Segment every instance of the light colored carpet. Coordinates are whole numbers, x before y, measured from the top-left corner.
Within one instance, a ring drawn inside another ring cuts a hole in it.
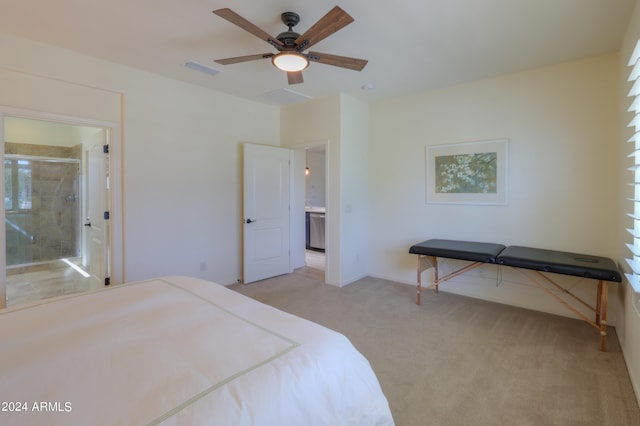
[[[316,322],[346,335],[369,360],[387,397],[397,425],[536,425],[610,425],[615,426],[640,425],[640,413],[614,329],[609,327],[608,352],[599,352],[597,331],[581,321],[445,293],[424,292],[421,306],[415,305],[415,287],[379,279],[366,278],[342,288],[324,284],[306,267],[294,273],[247,285],[233,284],[229,288],[285,311]]]

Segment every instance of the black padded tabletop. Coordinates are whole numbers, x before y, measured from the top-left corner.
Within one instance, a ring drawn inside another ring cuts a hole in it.
[[[566,252],[518,246],[509,246],[497,256],[497,262],[502,265],[582,277],[608,281],[621,282],[621,275],[614,261],[609,258]]]
[[[504,245],[499,244],[476,242],[436,239],[430,239],[414,245],[410,247],[409,253],[423,255],[464,260],[477,262],[496,263],[496,258],[501,251],[505,249]]]

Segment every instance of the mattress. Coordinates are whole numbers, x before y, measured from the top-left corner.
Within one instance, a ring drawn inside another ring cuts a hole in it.
[[[393,421],[386,398],[370,365],[345,336],[314,323],[277,310],[211,282],[193,278],[173,276],[126,284],[79,295],[73,295],[0,311],[0,410],[0,425],[146,425],[392,425]]]

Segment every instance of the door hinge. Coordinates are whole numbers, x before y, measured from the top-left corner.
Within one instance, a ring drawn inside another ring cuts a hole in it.
[[[104,285],[106,285],[106,286],[110,285],[110,277],[105,277],[104,281]]]
[[[104,220],[108,220],[110,219],[110,215],[109,211],[105,211],[103,216]]]
[[[109,152],[109,146],[110,145],[107,144],[103,145],[103,152],[104,154],[108,154]]]

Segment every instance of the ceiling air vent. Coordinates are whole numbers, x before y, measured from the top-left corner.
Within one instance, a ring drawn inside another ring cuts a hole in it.
[[[211,67],[206,66],[202,64],[193,61],[189,61],[184,64],[185,67],[204,73],[211,75],[215,75],[221,72],[221,71]]]

